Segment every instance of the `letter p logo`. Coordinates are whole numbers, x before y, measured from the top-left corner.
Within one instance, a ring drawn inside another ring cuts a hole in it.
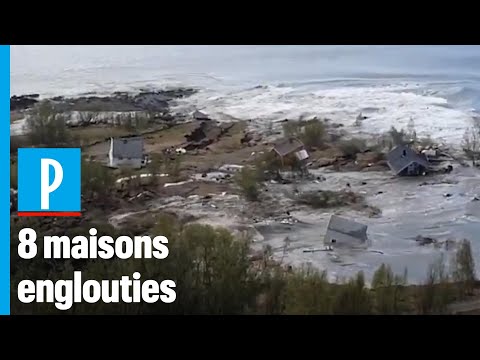
[[[47,149],[41,148],[18,149],[18,216],[80,216],[81,204],[81,154],[80,149],[66,148]]]
[[[53,192],[58,189],[63,179],[63,169],[60,163],[53,159],[41,159],[41,190],[40,188],[41,196],[41,210],[49,210],[49,195]],[[50,185],[50,166],[52,166],[54,170],[54,180]]]

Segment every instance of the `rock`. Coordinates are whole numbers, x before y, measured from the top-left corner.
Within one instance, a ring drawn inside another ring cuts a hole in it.
[[[363,181],[362,180],[361,185],[367,185],[367,182]]]
[[[443,196],[447,198],[454,196],[450,193],[445,193]]]
[[[243,144],[247,143],[247,144],[251,141],[253,140],[253,134],[251,132],[247,132],[247,134],[246,132],[241,140],[240,139],[241,144]]]
[[[446,240],[444,243],[445,250],[447,250],[447,251],[455,247],[456,246],[456,242],[452,240]]]
[[[262,141],[262,136],[261,134],[250,131],[248,132],[246,132],[241,140],[240,139],[241,144],[246,144],[249,146],[253,146],[257,143]]]
[[[429,237],[425,237],[420,235],[418,235],[415,240],[417,242],[422,246],[426,245],[433,244],[437,243],[437,240],[434,239]]]
[[[363,172],[381,172],[385,170],[385,166],[376,164],[378,165],[374,165],[370,167],[367,166],[360,170]]]
[[[318,167],[324,167],[332,165],[336,163],[337,162],[337,158],[329,158],[331,159],[322,158],[317,160],[316,163]]]
[[[379,191],[378,190],[377,195],[383,194],[385,192],[381,191]]]
[[[117,92],[109,96],[86,96],[75,98],[56,97],[49,100],[55,103],[56,108],[66,119],[67,126],[80,126],[92,124],[102,124],[117,125],[127,124],[127,120],[135,122],[137,118],[149,118],[153,120],[171,121],[175,118],[169,113],[169,102],[172,100],[185,97],[196,92],[192,89],[181,89],[156,91],[145,91],[134,95],[132,94]],[[38,95],[26,95],[19,97],[13,96],[11,99],[11,110],[29,108],[37,102]]]
[[[24,110],[29,108],[36,104],[38,101],[39,95],[37,94],[29,94],[31,95],[12,96],[10,99],[10,109],[11,111],[20,110]]]
[[[17,191],[13,189],[10,189],[10,212],[16,212],[17,210]]]

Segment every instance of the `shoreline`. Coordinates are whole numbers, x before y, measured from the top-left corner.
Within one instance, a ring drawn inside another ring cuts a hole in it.
[[[208,145],[195,144],[182,158],[180,174],[176,176],[160,178],[157,185],[141,184],[137,190],[117,194],[122,204],[118,209],[107,210],[114,218],[119,217],[128,222],[128,214],[147,211],[171,210],[192,217],[193,221],[226,227],[238,234],[246,232],[258,239],[254,247],[258,250],[270,244],[282,254],[282,240],[290,234],[301,236],[300,243],[294,246],[286,257],[294,264],[315,261],[319,267],[332,268],[332,263],[340,274],[352,266],[337,267],[338,259],[330,259],[322,254],[307,255],[303,250],[315,248],[315,237],[322,238],[329,214],[340,213],[368,224],[375,243],[380,244],[384,241],[382,231],[390,231],[393,239],[403,239],[420,235],[438,237],[440,242],[447,241],[446,237],[461,235],[437,234],[417,230],[419,224],[412,227],[416,234],[386,226],[388,222],[408,222],[416,219],[408,213],[416,210],[405,203],[406,210],[394,210],[399,213],[389,221],[391,213],[402,196],[391,188],[406,189],[405,197],[415,200],[427,188],[433,189],[432,197],[443,198],[442,187],[450,191],[460,185],[465,172],[461,169],[450,175],[438,175],[416,181],[414,188],[404,184],[404,179],[392,177],[388,167],[364,166],[363,171],[350,160],[342,160],[342,155],[336,145],[330,145],[326,150],[314,150],[310,171],[316,175],[311,179],[293,180],[293,184],[263,183],[263,199],[260,204],[246,202],[233,180],[235,174],[218,170],[229,163],[244,166],[255,163],[250,154],[266,152],[281,135],[281,122],[267,134],[264,129],[254,127],[253,132],[248,121],[231,122],[219,119],[212,119],[211,128],[207,131]],[[194,94],[188,90],[184,93],[180,89],[174,97],[170,89],[169,97],[161,91],[145,93],[155,101],[147,102],[145,107],[138,106],[134,110],[155,113],[144,130],[132,132],[144,134],[147,152],[156,158],[168,148],[189,146],[185,136],[192,133],[202,123],[184,114],[171,113],[170,106],[177,100]],[[73,101],[63,98],[55,101],[69,103],[63,107],[69,115],[72,111],[84,111],[91,115],[89,119],[69,126],[71,133],[88,141],[83,144],[87,156],[95,161],[103,162],[107,152],[105,145],[109,136],[121,136],[131,134],[132,130],[125,130],[121,121],[117,124],[107,121],[92,121],[95,111],[114,110],[118,102],[132,103],[138,94],[117,93],[109,100],[99,100],[96,96]],[[317,189],[328,189],[332,191],[345,191],[346,183],[351,184],[353,192],[363,194],[367,207],[359,210],[347,205],[316,211],[307,206],[300,206],[292,200],[292,188],[306,192]],[[327,122],[326,127],[331,134],[348,139],[350,135],[341,124]],[[418,245],[413,241],[406,246],[394,256],[403,258]],[[374,264],[378,262],[369,255],[364,259],[351,260],[351,254],[344,254],[343,264],[367,260]],[[452,203],[457,213],[463,200],[466,204],[469,198],[454,197]],[[393,248],[376,245],[374,249],[388,255],[397,246],[392,243]],[[382,211],[377,219],[367,216],[371,205]],[[298,219],[302,219],[308,226],[303,228]],[[442,221],[444,215],[437,214],[438,221]],[[120,172],[114,171],[118,179],[122,176]],[[475,250],[478,258],[480,258],[480,250]],[[446,208],[445,217],[451,211]],[[420,247],[423,253],[428,247]],[[229,130],[228,124],[236,125]],[[432,246],[431,253],[438,251]],[[362,162],[372,161],[367,157]],[[408,190],[413,191],[413,195],[408,195]],[[138,197],[144,200],[129,200]],[[437,226],[432,223],[425,227]],[[226,130],[222,135],[222,125]],[[425,182],[428,186],[419,186]]]

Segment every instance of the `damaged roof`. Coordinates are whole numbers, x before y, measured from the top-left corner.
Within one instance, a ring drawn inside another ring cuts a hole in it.
[[[347,219],[341,217],[336,215],[332,215],[329,222],[326,235],[324,240],[326,244],[353,244],[363,243],[367,241],[367,225],[361,224],[351,220]]]
[[[273,150],[278,153],[282,157],[302,149],[304,145],[300,140],[294,137],[290,137],[290,138],[285,139],[275,144]]]
[[[207,114],[206,114],[198,110],[193,113],[193,118],[197,120],[210,120]]]
[[[427,158],[423,155],[419,154],[414,150],[410,147],[406,145],[400,145],[391,150],[387,156],[388,164],[391,169],[398,174],[411,164],[416,163],[426,168],[430,167]]]
[[[126,158],[133,159],[137,158],[139,159],[143,158],[144,154],[144,141],[143,137],[127,137],[123,138],[112,138],[113,144],[113,157],[120,158]]]

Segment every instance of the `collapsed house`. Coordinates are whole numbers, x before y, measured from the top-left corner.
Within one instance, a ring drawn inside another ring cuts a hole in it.
[[[206,121],[210,120],[209,116],[206,114],[198,110],[193,113],[193,119],[199,121]]]
[[[336,215],[332,215],[329,222],[326,234],[324,238],[324,243],[328,248],[332,248],[333,246],[344,247],[361,247],[366,245],[368,239],[367,232],[367,225],[361,224],[351,220],[346,219]]]
[[[393,172],[398,176],[414,176],[425,175],[430,169],[430,164],[426,155],[417,153],[414,149],[407,145],[399,145],[389,152],[387,156],[387,161],[388,165]]]
[[[184,147],[187,151],[190,150],[205,148],[211,144],[219,140],[221,136],[228,132],[233,125],[226,123],[218,125],[217,123],[210,121],[203,121],[190,133],[185,135],[185,138],[188,143]]]
[[[303,143],[299,139],[294,137],[289,137],[291,138],[284,139],[279,142],[275,144],[272,150],[278,155],[283,165],[284,165],[286,161],[290,159],[294,159],[300,162],[300,163],[304,163],[309,157],[309,155]]]
[[[134,136],[132,137],[111,138],[110,142],[109,159],[108,166],[113,168],[124,167],[130,167],[136,169],[144,167],[147,162],[147,157],[144,152],[144,137]]]

